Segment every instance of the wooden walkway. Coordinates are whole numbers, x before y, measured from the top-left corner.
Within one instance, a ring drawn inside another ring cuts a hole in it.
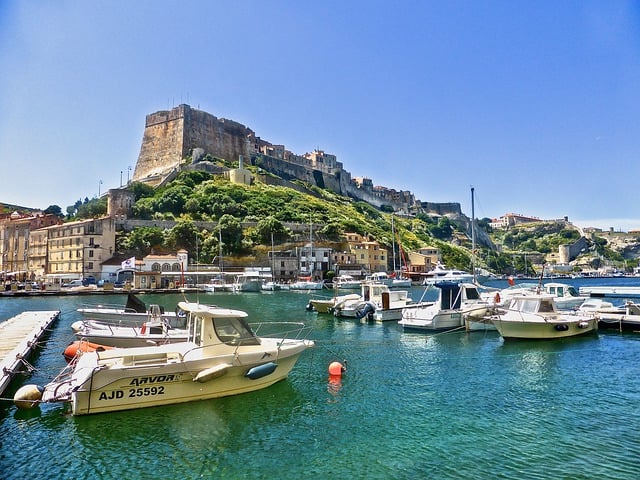
[[[584,286],[579,288],[580,295],[587,295],[593,297],[636,297],[640,296],[640,287],[636,286]]]
[[[0,323],[0,397],[19,370],[29,364],[24,361],[37,346],[40,339],[47,331],[50,325],[59,318],[60,311],[26,311],[16,316]]]

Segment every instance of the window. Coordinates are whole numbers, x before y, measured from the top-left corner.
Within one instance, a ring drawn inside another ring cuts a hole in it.
[[[248,324],[243,318],[237,317],[231,317],[229,318],[220,318],[212,319],[216,333],[222,342],[232,345],[259,345],[260,343],[259,339],[255,337]]]

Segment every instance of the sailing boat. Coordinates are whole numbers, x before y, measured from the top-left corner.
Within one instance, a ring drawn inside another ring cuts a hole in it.
[[[274,269],[275,265],[274,256],[274,245],[273,232],[271,232],[271,277],[270,281],[262,283],[261,288],[264,291],[272,291],[281,290],[281,285],[274,281]]]
[[[391,216],[392,238],[393,262],[393,271],[392,280],[390,288],[408,288],[412,286],[412,283],[410,278],[405,277],[403,272],[402,267],[404,256],[402,252],[402,246],[398,237],[398,248],[401,258],[400,265],[401,269],[397,269],[396,265],[395,242],[396,232],[395,234],[394,219],[393,213]]]
[[[295,290],[320,290],[324,287],[324,283],[321,281],[314,281],[314,268],[315,262],[313,254],[313,242],[312,227],[312,223],[310,220],[310,234],[309,253],[308,257],[309,273],[309,277],[299,277],[298,281],[291,284],[290,289]]]

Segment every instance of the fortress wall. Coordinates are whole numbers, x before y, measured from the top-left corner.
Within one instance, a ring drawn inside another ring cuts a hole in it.
[[[184,156],[190,155],[193,149],[199,147],[204,149],[205,153],[230,161],[238,161],[241,154],[247,160],[250,155],[250,139],[255,137],[254,132],[240,123],[226,119],[220,119],[211,114],[185,106],[185,114]]]
[[[447,215],[452,215],[461,216],[462,214],[461,207],[459,203],[443,203],[421,202],[421,207],[424,212],[428,214]]]
[[[160,111],[146,116],[145,130],[140,152],[133,176],[133,181],[141,181],[148,177],[159,176],[173,168],[177,167],[182,157],[183,148],[184,116],[184,105],[168,111]]]

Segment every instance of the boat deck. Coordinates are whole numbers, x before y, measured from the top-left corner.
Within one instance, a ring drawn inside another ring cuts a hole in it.
[[[25,364],[25,360],[38,345],[38,343],[53,322],[59,318],[60,311],[26,311],[14,317],[0,323],[0,394],[1,396],[13,378]]]

